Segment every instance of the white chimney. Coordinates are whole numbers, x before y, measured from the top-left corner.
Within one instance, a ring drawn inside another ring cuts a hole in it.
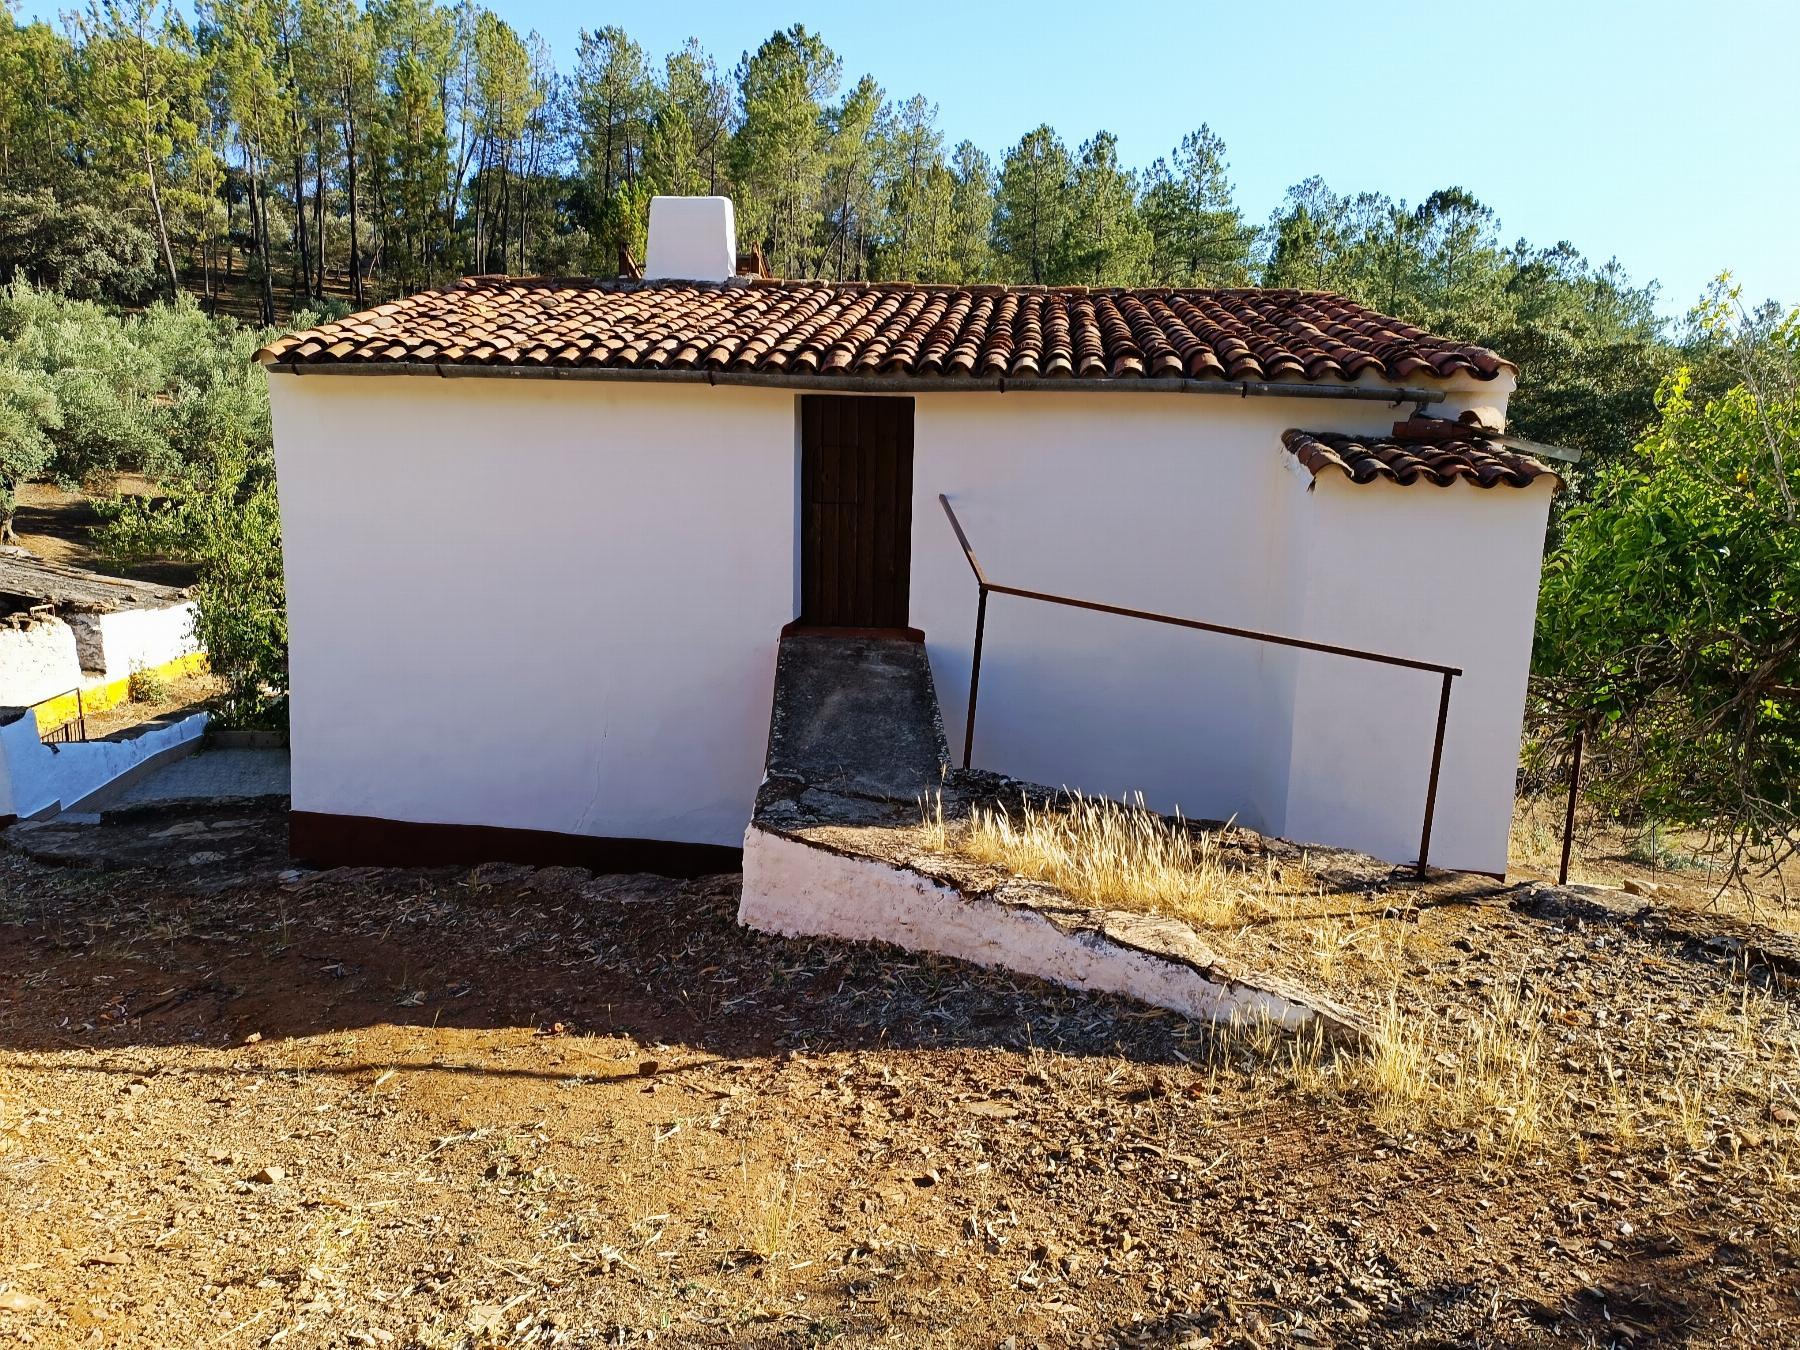
[[[722,282],[735,276],[737,259],[734,208],[730,198],[722,196],[654,196],[650,206],[645,278]]]

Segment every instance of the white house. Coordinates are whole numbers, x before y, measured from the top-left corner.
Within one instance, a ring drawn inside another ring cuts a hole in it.
[[[992,583],[1409,660],[1404,666],[993,593],[988,599],[973,764],[1042,783],[1080,787],[1403,861],[1417,858],[1443,678],[1453,668],[1430,858],[1443,866],[1503,872],[1544,529],[1557,476],[1500,434],[1517,370],[1492,352],[1438,338],[1329,294],[801,282],[739,277],[730,201],[662,197],[653,202],[646,280],[470,279],[277,341],[258,355],[269,370],[290,602],[294,852],[318,860],[550,858],[626,866],[717,866],[741,841],[762,773],[778,640],[786,626],[922,632],[951,739],[961,742],[977,610],[976,582],[938,498],[949,500]]]

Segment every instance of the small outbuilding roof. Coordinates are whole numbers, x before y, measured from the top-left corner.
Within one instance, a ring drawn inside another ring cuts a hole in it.
[[[191,594],[187,590],[157,583],[109,576],[42,558],[20,547],[0,547],[0,613],[43,605],[66,613],[107,613],[130,609],[159,608],[180,603]]]
[[[780,383],[783,379],[831,377],[1107,381],[1150,379],[1271,383],[1491,379],[1515,366],[1486,348],[1442,338],[1331,293],[1274,289],[1105,289],[776,281],[740,277],[723,283],[474,277],[277,340],[257,353],[260,362],[284,368],[492,368],[497,373],[568,370],[722,373]]]
[[[1315,480],[1327,469],[1339,470],[1355,484],[1384,479],[1404,486],[1422,482],[1443,488],[1462,478],[1483,489],[1503,485],[1521,489],[1546,476],[1561,487],[1562,477],[1539,460],[1509,447],[1504,436],[1485,428],[1445,419],[1417,417],[1396,423],[1389,435],[1356,435],[1288,430],[1283,437],[1285,447]]]

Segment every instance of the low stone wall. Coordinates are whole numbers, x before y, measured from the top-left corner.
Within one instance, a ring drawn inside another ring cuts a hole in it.
[[[79,613],[50,618],[23,630],[0,629],[0,707],[37,707],[39,725],[50,730],[82,715],[112,708],[130,698],[132,675],[146,670],[169,680],[206,670],[206,657],[194,635],[195,606],[185,601],[164,606],[99,613]]]
[[[89,678],[107,682],[128,678],[134,671],[159,668],[200,652],[194,632],[195,608],[191,601],[171,605],[91,614],[72,614],[65,618],[74,635],[81,666]]]

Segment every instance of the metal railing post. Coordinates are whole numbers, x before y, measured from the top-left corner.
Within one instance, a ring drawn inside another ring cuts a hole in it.
[[[966,718],[963,766],[965,770],[971,768],[973,738],[975,729],[976,715],[988,595],[988,586],[982,582],[979,586],[978,610],[973,647],[971,673]]]
[[[1430,846],[1451,691],[1454,674],[1446,670],[1443,675],[1436,725],[1417,868],[1421,876],[1427,871]]]
[[[1585,728],[1578,728],[1574,735],[1572,764],[1558,877],[1558,886],[1567,884],[1571,859],[1572,843],[1580,788],[1585,732]]]

